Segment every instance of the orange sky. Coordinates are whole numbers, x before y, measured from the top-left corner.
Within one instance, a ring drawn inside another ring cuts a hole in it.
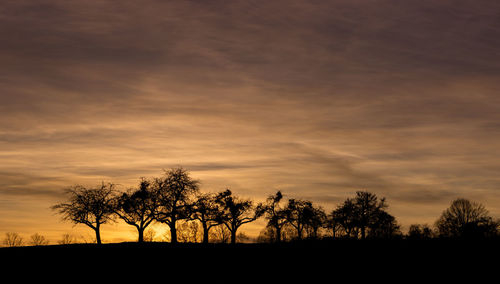
[[[309,199],[329,210],[358,190],[367,190],[387,199],[389,210],[404,227],[412,223],[433,223],[454,198],[463,197],[483,203],[494,217],[500,217],[500,80],[500,4],[495,1],[425,1],[369,0],[313,1],[119,1],[52,1],[3,1],[0,5],[0,212],[0,235],[16,231],[26,238],[37,231],[54,241],[67,232],[92,235],[92,230],[62,222],[48,207],[64,200],[61,189],[74,184],[94,185],[104,181],[120,184],[124,189],[137,184],[140,177],[159,176],[163,168],[182,166],[201,181],[202,191],[219,191],[229,187],[238,195],[260,201],[279,189],[289,197]],[[110,226],[102,230],[104,241],[123,239],[133,227]],[[264,221],[242,227],[249,235],[256,235],[263,227]]]

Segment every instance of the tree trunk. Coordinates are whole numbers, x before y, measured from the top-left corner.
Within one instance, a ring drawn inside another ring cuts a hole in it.
[[[231,237],[231,244],[235,244],[236,242],[236,236],[238,227],[234,221],[233,221],[230,228],[228,229],[230,229]]]
[[[318,239],[318,229],[320,228],[315,227],[317,228],[313,228],[313,237],[314,239]]]
[[[137,228],[138,230],[138,243],[143,243],[144,241],[144,228],[139,227]]]
[[[276,236],[275,242],[280,243],[281,241],[281,228],[278,226],[275,227],[276,231],[276,235],[275,238]]]
[[[203,233],[203,242],[204,244],[208,244],[209,238],[209,230],[207,225],[205,224],[207,223],[202,223]]]
[[[298,240],[302,240],[302,234],[303,236],[302,232],[302,228],[299,223],[299,226],[297,228],[297,236]]]
[[[174,221],[168,226],[170,227],[171,241],[172,244],[176,244],[178,243],[177,240],[177,234],[175,221]]]
[[[236,242],[236,230],[232,231],[234,230],[231,230],[231,244],[235,244]]]
[[[100,224],[97,224],[95,227],[96,239],[96,243],[99,245],[103,244],[101,243],[100,230]]]

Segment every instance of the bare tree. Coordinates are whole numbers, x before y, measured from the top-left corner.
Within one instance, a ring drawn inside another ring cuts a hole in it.
[[[58,241],[59,244],[64,245],[72,244],[77,242],[76,238],[70,234],[66,233],[67,234],[63,234],[61,240]]]
[[[220,222],[226,226],[231,233],[231,242],[232,244],[236,243],[237,234],[237,230],[243,225],[254,221],[261,216],[264,212],[262,204],[258,204],[256,207],[251,200],[246,200],[233,196],[231,191],[228,188],[226,191],[222,192],[217,195],[217,201],[220,205],[223,213],[220,217]]]
[[[340,229],[341,229],[341,225],[339,221],[336,210],[333,210],[327,217],[325,224],[325,228],[331,230],[333,240],[334,239],[339,235],[337,235]]]
[[[237,236],[237,242],[241,243],[245,243],[252,242],[253,239],[244,232],[239,232]]]
[[[170,237],[172,243],[177,243],[177,235],[176,224],[178,220],[188,219],[190,216],[192,204],[192,200],[195,194],[199,192],[198,181],[192,179],[189,175],[188,171],[182,168],[174,168],[165,172],[163,177],[154,179],[153,186],[157,196],[158,204],[158,209],[155,214],[155,218],[157,221],[168,225],[170,230],[171,238]]]
[[[355,207],[357,219],[357,226],[359,227],[361,234],[361,238],[364,239],[366,238],[366,229],[373,225],[376,222],[377,214],[386,207],[384,197],[379,201],[376,195],[372,193],[364,191],[357,191],[354,200]]]
[[[177,234],[178,240],[179,242],[190,243],[196,243],[200,242],[202,236],[200,235],[202,234],[201,230],[201,226],[199,222],[198,221],[188,220],[182,220],[184,221],[180,221],[177,230]]]
[[[408,231],[407,237],[408,239],[417,240],[421,240],[430,239],[433,237],[433,233],[431,228],[426,224],[411,224]]]
[[[37,233],[31,235],[30,240],[31,238],[30,244],[34,246],[40,246],[47,245],[49,243],[44,236],[41,235]]]
[[[356,228],[357,224],[356,209],[353,199],[348,198],[331,213],[332,222],[338,225],[343,231],[343,235],[349,238],[353,237],[357,237]]]
[[[97,244],[101,244],[100,228],[102,224],[104,224],[112,220],[114,211],[113,204],[114,185],[110,183],[106,184],[102,183],[102,185],[94,188],[87,188],[77,185],[66,190],[69,195],[69,203],[62,203],[54,206],[51,208],[63,216],[63,220],[68,220],[76,224],[83,224],[89,227],[95,231],[96,239]]]
[[[307,200],[289,199],[287,206],[284,210],[287,220],[287,224],[291,225],[295,230],[297,239],[301,240],[304,236],[304,233],[307,233],[307,237],[315,239],[319,237],[319,232],[320,228],[324,227],[326,220],[326,214],[321,207],[314,206],[312,202]]]
[[[497,235],[499,224],[490,217],[488,212],[483,205],[463,198],[458,198],[451,203],[450,207],[445,210],[436,222],[436,226],[439,232],[440,236],[444,237],[459,238],[470,238],[487,237]]]
[[[387,212],[383,210],[378,210],[377,214],[371,218],[375,219],[371,221],[368,234],[368,237],[372,238],[383,239],[388,239],[397,238],[403,236],[400,230],[400,226],[397,223],[395,217],[391,215]]]
[[[191,218],[200,221],[202,227],[203,233],[203,238],[202,243],[209,243],[210,229],[216,226],[220,225],[220,221],[222,212],[220,206],[216,201],[217,196],[211,193],[199,195],[192,209],[192,214]]]
[[[231,233],[225,225],[218,225],[220,226],[215,226],[210,232],[210,240],[211,240],[218,243],[226,243],[230,242],[231,238]]]
[[[313,209],[312,215],[310,219],[307,227],[308,233],[308,237],[310,238],[317,239],[321,237],[320,231],[325,225],[327,221],[327,216],[324,210],[321,206],[314,206]]]
[[[268,242],[276,242],[276,232],[274,228],[268,225],[261,230],[257,238],[257,242],[261,243]],[[282,240],[282,238],[280,235],[280,239]]]
[[[282,201],[283,197],[282,193],[279,191],[274,195],[268,197],[264,206],[265,216],[268,221],[267,226],[271,228],[273,233],[274,231],[274,236],[271,238],[276,242],[281,242],[282,238],[282,229],[284,225],[288,222],[286,209],[280,206],[280,202]]]
[[[400,228],[394,217],[385,211],[387,205],[384,198],[379,200],[375,194],[364,191],[357,191],[355,197],[346,199],[340,206],[331,213],[330,218],[330,223],[341,228],[345,236],[364,239],[368,237],[375,238],[391,238],[401,235]]]
[[[155,215],[157,207],[157,200],[155,192],[152,190],[150,182],[145,179],[142,179],[138,189],[134,190],[130,190],[126,193],[124,193],[120,196],[116,197],[115,202],[115,213],[126,223],[135,227],[138,232],[138,242],[141,243],[144,241],[144,231],[155,219]]]
[[[153,242],[155,240],[156,234],[155,230],[151,229],[147,229],[144,231],[144,235],[143,240],[145,242]]]
[[[23,239],[18,233],[12,232],[8,232],[5,234],[5,238],[3,242],[6,246],[11,247],[22,246],[23,244]]]
[[[289,199],[286,209],[287,221],[294,229],[295,227],[297,239],[301,240],[308,225],[312,217],[314,211],[313,206],[311,201],[295,199]]]

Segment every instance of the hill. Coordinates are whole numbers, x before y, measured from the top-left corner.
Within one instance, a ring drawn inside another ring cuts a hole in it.
[[[384,277],[394,278],[396,274],[408,277],[422,277],[423,275],[444,276],[470,275],[480,273],[484,275],[497,269],[499,264],[500,244],[499,240],[469,241],[436,240],[420,241],[399,240],[385,241],[369,241],[337,240],[335,241],[308,241],[277,244],[207,244],[209,245],[183,243],[175,245],[168,243],[116,243],[99,245],[89,244],[55,245],[31,247],[0,248],[0,256],[11,263],[20,263],[30,267],[48,265],[58,267],[86,267],[103,266],[112,269],[127,267],[136,271],[146,270],[155,271],[167,270],[196,275],[200,273],[244,273],[249,275],[270,273],[273,275],[290,276],[303,274],[360,277]]]

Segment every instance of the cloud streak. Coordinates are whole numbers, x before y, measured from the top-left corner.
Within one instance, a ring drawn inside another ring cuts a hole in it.
[[[68,1],[53,0],[40,3],[29,1],[3,1],[0,7],[0,60],[5,68],[0,70],[0,199],[16,200],[20,211],[30,212],[28,199],[43,196],[47,206],[59,198],[57,190],[75,183],[96,184],[103,180],[117,182],[127,187],[136,185],[140,177],[160,175],[161,169],[181,165],[202,181],[205,190],[223,190],[227,185],[240,194],[261,200],[279,188],[289,195],[312,199],[330,208],[359,189],[365,189],[386,197],[395,215],[405,224],[419,220],[430,223],[454,197],[463,196],[482,202],[496,216],[500,216],[499,171],[500,127],[500,100],[498,96],[500,68],[500,23],[497,12],[500,4],[490,1],[400,1],[390,0],[364,1],[340,0],[326,1],[124,1],[119,8],[111,1]],[[16,218],[9,205],[10,218]],[[54,218],[54,228],[61,226]]]

